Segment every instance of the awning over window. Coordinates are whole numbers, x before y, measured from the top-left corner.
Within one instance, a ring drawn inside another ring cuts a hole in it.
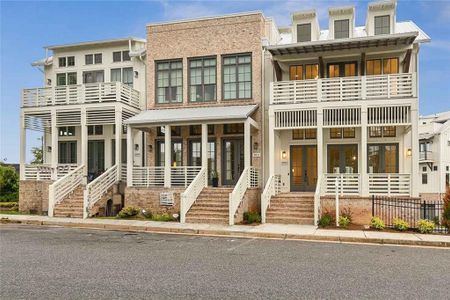
[[[221,122],[236,122],[241,120],[245,121],[258,107],[257,103],[252,105],[223,106],[195,107],[184,108],[162,109],[146,110],[135,116],[134,116],[124,122],[128,124],[136,126],[145,126],[189,124],[198,124],[208,122],[212,122],[216,123]]]

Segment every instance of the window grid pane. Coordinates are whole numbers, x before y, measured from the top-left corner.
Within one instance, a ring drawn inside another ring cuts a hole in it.
[[[169,103],[182,102],[182,61],[172,61],[170,62],[157,62],[156,67],[156,82],[157,86],[156,89],[156,93],[157,103]]]
[[[223,60],[224,65],[223,70],[223,95],[225,100],[234,99],[248,99],[252,97],[252,72],[251,55],[238,55],[231,57],[224,57]]]

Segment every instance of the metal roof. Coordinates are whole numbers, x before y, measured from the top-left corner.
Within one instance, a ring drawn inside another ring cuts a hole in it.
[[[409,33],[392,34],[386,35],[381,35],[366,37],[351,38],[320,41],[303,42],[283,45],[269,46],[267,48],[272,55],[282,55],[301,54],[315,52],[333,51],[366,48],[383,46],[402,45],[408,45],[412,44],[418,35],[418,32],[411,32]]]
[[[210,121],[232,121],[245,120],[257,109],[258,105],[256,103],[251,105],[221,106],[199,107],[178,108],[168,109],[160,109],[146,110],[131,118],[125,121],[126,124],[135,125],[156,125],[173,124],[200,123]]]

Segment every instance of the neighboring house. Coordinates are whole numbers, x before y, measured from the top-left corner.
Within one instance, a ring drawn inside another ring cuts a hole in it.
[[[420,149],[419,156],[419,166],[421,175],[419,181],[419,193],[423,199],[440,199],[450,185],[450,111],[420,117],[419,128]]]
[[[53,210],[47,208],[47,194],[37,197],[44,190],[55,180],[76,169],[79,176],[61,185],[61,190],[53,191],[56,203],[62,201],[78,183],[86,184],[104,172],[114,166],[120,172],[122,163],[126,163],[126,128],[123,121],[140,112],[145,106],[146,77],[145,66],[145,49],[146,43],[144,39],[132,37],[52,46],[45,47],[46,58],[31,64],[43,71],[43,87],[27,88],[22,91],[21,116],[21,148],[20,152],[21,178],[20,208],[24,210],[49,211],[50,216]],[[40,131],[44,135],[43,157],[44,165],[27,164],[26,149],[26,129]],[[132,141],[136,148],[134,159],[139,164],[143,164],[145,152],[142,146],[143,134]]]

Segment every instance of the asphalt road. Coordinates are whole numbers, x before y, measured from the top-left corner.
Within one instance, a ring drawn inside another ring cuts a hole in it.
[[[269,298],[276,299],[360,298],[383,299],[448,299],[450,282],[450,249],[421,248],[375,245],[359,245],[310,242],[228,238],[133,233],[17,225],[0,225],[0,299],[114,299],[118,298],[137,299],[253,299]]]

